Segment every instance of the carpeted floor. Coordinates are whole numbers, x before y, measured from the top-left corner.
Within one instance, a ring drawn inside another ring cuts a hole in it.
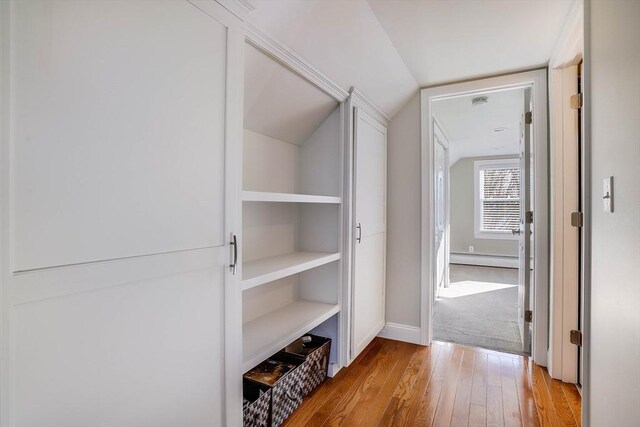
[[[435,303],[434,322],[434,339],[501,351],[521,354],[523,350],[517,320],[518,270],[514,269],[458,265],[450,264],[450,287],[442,290]]]

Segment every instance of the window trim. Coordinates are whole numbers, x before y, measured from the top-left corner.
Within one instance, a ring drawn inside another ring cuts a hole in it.
[[[520,163],[519,158],[515,157],[505,158],[485,160],[474,160],[474,235],[476,239],[518,240],[518,236],[513,234],[509,231],[482,231],[480,226],[482,213],[481,211],[482,203],[480,197],[480,171],[494,167],[498,168],[511,167],[520,168]]]

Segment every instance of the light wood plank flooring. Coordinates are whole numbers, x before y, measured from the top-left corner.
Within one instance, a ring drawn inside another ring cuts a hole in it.
[[[303,403],[285,423],[286,427],[301,426],[501,426],[581,426],[580,397],[576,387],[551,379],[545,369],[535,365],[526,357],[435,341],[429,348],[401,342],[376,338],[350,366],[341,370],[335,377],[326,381],[305,399]]]

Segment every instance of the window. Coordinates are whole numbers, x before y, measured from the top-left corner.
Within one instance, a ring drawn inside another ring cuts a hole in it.
[[[475,207],[474,211],[475,219],[475,238],[504,239],[517,239],[511,230],[519,228],[520,218],[520,182],[519,163],[518,159],[501,159],[495,160],[476,161],[474,171]]]

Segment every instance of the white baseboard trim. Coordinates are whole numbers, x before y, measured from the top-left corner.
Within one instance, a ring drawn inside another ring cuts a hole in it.
[[[421,344],[421,329],[418,327],[411,326],[388,322],[382,330],[377,336],[380,337],[394,340],[407,342],[415,344]]]
[[[327,372],[328,377],[332,378],[339,372],[341,368],[342,367],[335,363],[330,363],[328,367],[328,374]]]
[[[450,264],[463,264],[468,265],[489,266],[494,267],[515,268],[519,268],[519,261],[517,257],[498,256],[471,254],[450,253]]]

